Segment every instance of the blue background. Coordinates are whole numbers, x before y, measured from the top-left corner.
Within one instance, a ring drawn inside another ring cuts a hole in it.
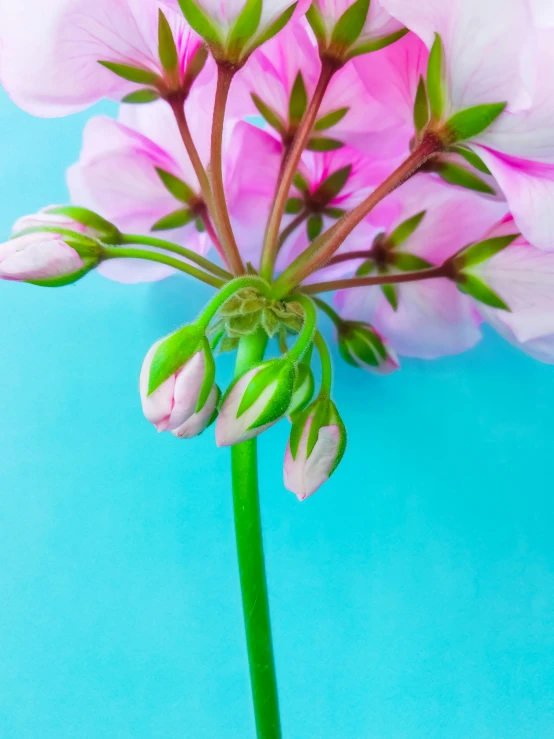
[[[405,361],[403,373],[378,379],[337,363],[336,399],[351,436],[347,455],[332,481],[302,506],[281,486],[281,471],[287,424],[275,428],[261,439],[262,508],[285,739],[383,738],[387,739],[554,738],[554,644],[553,369],[530,360],[490,333],[473,353],[430,363]],[[1,345],[0,376],[0,736],[4,739],[246,739],[253,731],[233,535],[228,451],[215,449],[211,431],[191,443],[156,434],[142,417],[136,386],[142,356],[157,338],[193,316],[210,291],[178,277],[156,285],[125,287],[93,275],[64,290],[48,290],[10,283],[0,284]],[[59,120],[36,120],[18,111],[4,96],[0,98],[0,225],[5,238],[17,216],[65,199],[64,168],[77,158],[85,115]],[[231,370],[225,359],[221,376]]]

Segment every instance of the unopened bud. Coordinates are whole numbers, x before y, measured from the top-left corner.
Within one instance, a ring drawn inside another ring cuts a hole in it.
[[[390,374],[400,368],[400,363],[396,353],[384,340],[371,325],[359,322],[346,321],[339,331],[339,351],[344,360],[351,365],[374,373],[383,375]]]
[[[85,208],[74,206],[67,206],[53,205],[44,208],[34,214],[26,215],[18,219],[12,229],[13,234],[17,235],[31,230],[44,229],[52,230],[57,228],[72,231],[110,244],[119,242],[120,234],[117,227],[97,214]]]
[[[200,435],[214,422],[217,416],[217,406],[221,393],[218,387],[214,385],[208,399],[202,409],[194,414],[183,424],[176,429],[171,433],[178,438],[185,439],[190,439]]]

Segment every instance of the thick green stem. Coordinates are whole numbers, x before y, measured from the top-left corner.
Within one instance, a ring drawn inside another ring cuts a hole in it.
[[[237,550],[248,655],[255,720],[258,739],[280,739],[281,734],[276,676],[275,671],[264,559],[258,487],[257,456],[257,440],[253,439],[232,448],[232,468],[234,512]],[[241,340],[236,367],[236,376],[239,376],[263,359],[267,338],[262,331]]]
[[[214,287],[220,288],[225,284],[224,281],[212,275],[182,261],[162,254],[141,249],[137,249],[116,247],[103,247],[102,255],[104,259],[133,258],[164,264],[189,275],[201,281]]]
[[[206,258],[186,248],[169,241],[157,238],[132,234],[123,234],[120,243],[123,244],[134,245],[132,244],[151,246],[179,255],[195,263],[202,268],[218,277],[227,280],[232,278],[231,274]]]
[[[243,274],[245,270],[235,239],[226,202],[223,178],[222,159],[223,134],[226,108],[231,84],[235,73],[234,69],[221,64],[218,64],[217,81],[212,128],[211,151],[211,177],[215,224],[218,229],[220,237],[228,259],[230,268],[236,275]]]

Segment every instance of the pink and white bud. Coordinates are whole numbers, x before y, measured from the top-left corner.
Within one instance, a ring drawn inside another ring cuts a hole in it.
[[[290,362],[283,360],[274,360],[262,364],[249,371],[233,384],[224,399],[216,425],[216,442],[219,447],[236,445],[258,436],[285,416],[291,403],[296,372],[296,367]]]
[[[15,235],[30,229],[47,228],[61,228],[71,230],[91,236],[95,235],[94,231],[88,228],[83,224],[76,221],[72,218],[68,216],[49,212],[50,208],[47,207],[40,210],[36,213],[23,216],[16,221],[11,231]],[[55,209],[58,206],[50,206]]]
[[[339,351],[344,360],[351,365],[379,375],[386,375],[391,374],[400,368],[400,361],[395,351],[371,325],[360,322],[346,321],[339,333]]]
[[[142,406],[145,417],[154,425],[159,432],[175,430],[182,426],[195,414],[205,379],[206,369],[206,362],[203,349],[198,351],[181,367],[167,379],[152,393],[148,394],[151,370],[153,359],[159,347],[166,339],[162,339],[154,344],[146,355],[141,371],[139,384]]]
[[[96,264],[98,260],[90,247],[73,243],[69,245],[61,235],[48,232],[37,232],[22,235],[0,244],[0,279],[30,282],[55,286],[77,280]]]
[[[346,445],[346,430],[334,405],[328,401],[322,401],[330,407],[327,412],[321,413],[320,401],[316,401],[294,425],[287,448],[284,465],[284,486],[296,495],[299,501],[303,501],[314,493],[327,481],[342,459]]]
[[[206,402],[200,411],[195,413],[183,424],[176,429],[172,431],[173,435],[181,439],[191,439],[203,433],[213,421],[216,412],[216,408],[220,395],[220,390],[215,384]]]
[[[33,214],[26,215],[18,219],[12,229],[12,234],[17,235],[32,229],[53,229],[57,228],[67,230],[96,239],[101,239],[107,243],[118,243],[120,234],[116,226],[92,211],[85,208],[68,205],[50,205]]]

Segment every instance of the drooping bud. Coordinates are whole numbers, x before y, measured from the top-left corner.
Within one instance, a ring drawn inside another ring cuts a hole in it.
[[[194,414],[183,424],[176,429],[171,433],[178,438],[185,439],[190,439],[200,435],[214,422],[217,417],[217,404],[221,395],[221,392],[218,387],[214,385],[208,399],[202,409]]]
[[[208,344],[202,332],[194,324],[185,327],[153,345],[145,357],[140,377],[140,389],[143,411],[147,419],[154,424],[158,431],[174,431],[187,422],[193,415],[202,411],[209,399],[213,389],[215,373],[215,364]]]
[[[58,287],[73,283],[82,277],[98,264],[101,254],[101,246],[94,241],[77,233],[73,236],[37,231],[18,236],[0,245],[0,279],[25,282],[48,287]]]
[[[94,239],[98,239],[107,244],[119,243],[120,233],[116,226],[92,211],[76,206],[51,205],[44,208],[33,214],[26,215],[18,219],[12,229],[13,234],[17,235],[31,230],[44,229],[50,230],[58,228],[79,233]]]
[[[224,399],[216,425],[216,442],[218,446],[232,446],[257,436],[283,418],[290,408],[297,369],[293,363],[284,359],[267,361],[250,370],[232,384]]]
[[[340,327],[338,337],[340,354],[348,364],[374,373],[383,375],[390,374],[400,368],[400,363],[395,351],[389,346],[370,324],[352,321],[345,321]]]
[[[298,365],[298,369],[294,384],[292,399],[288,411],[288,416],[293,416],[305,409],[305,408],[311,400],[314,392],[315,384],[313,373],[309,365],[303,362]]]
[[[301,502],[313,494],[327,481],[339,464],[344,454],[347,440],[345,427],[334,403],[325,396],[320,396],[312,405],[297,417],[293,424],[284,462],[284,483],[286,488],[295,494]]]

